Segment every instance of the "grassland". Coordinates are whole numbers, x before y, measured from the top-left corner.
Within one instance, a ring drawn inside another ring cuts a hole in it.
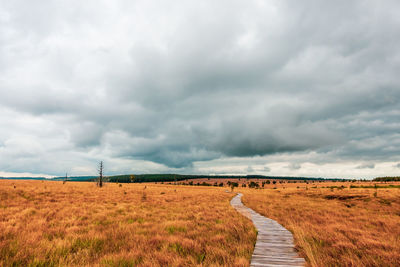
[[[264,189],[253,189],[243,188],[237,189],[244,193],[243,200],[244,204],[262,214],[276,220],[293,233],[296,245],[301,255],[306,258],[308,266],[400,266],[400,193],[399,184],[371,183],[313,183],[309,184],[297,183],[295,184],[285,184],[269,185]]]
[[[153,184],[107,184],[102,188],[98,188],[92,183],[85,183],[33,181],[16,181],[0,180],[0,266],[184,266],[248,266],[256,238],[256,233],[250,221],[239,214],[228,205],[232,194],[225,193],[226,188],[196,187]]]
[[[248,266],[257,234],[250,221],[239,214],[229,206],[229,200],[234,195],[226,193],[227,187],[171,185],[167,184],[123,184],[107,183],[104,188],[97,188],[94,183],[88,183],[0,180],[0,266],[222,266]],[[293,232],[299,253],[306,258],[308,266],[400,266],[400,183],[332,182],[293,182],[278,181],[264,185],[263,189],[252,189],[242,186],[243,183],[258,182],[261,188],[262,180],[231,180],[240,184],[234,190],[244,192],[243,201],[246,205],[264,215],[274,219]],[[219,185],[222,181],[226,186],[227,180],[200,179],[193,184],[205,182]]]

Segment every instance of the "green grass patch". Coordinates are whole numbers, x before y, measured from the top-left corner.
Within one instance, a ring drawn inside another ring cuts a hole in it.
[[[165,230],[170,234],[174,234],[176,232],[185,232],[188,230],[184,227],[170,226],[167,226]]]
[[[102,260],[101,264],[105,266],[118,267],[131,267],[140,265],[143,261],[142,257],[137,257],[139,258],[131,259],[126,258],[114,259],[106,259]]]
[[[28,267],[52,267],[60,265],[58,263],[53,261],[54,260],[41,260],[35,259],[33,262],[29,263]]]
[[[103,250],[105,243],[106,242],[102,239],[96,238],[79,238],[74,240],[69,248],[70,253],[77,253],[78,251],[85,250],[89,250],[94,254],[98,254]]]
[[[169,250],[174,252],[182,256],[184,256],[188,253],[187,252],[182,246],[180,243],[176,242],[176,243],[169,244],[168,248]]]

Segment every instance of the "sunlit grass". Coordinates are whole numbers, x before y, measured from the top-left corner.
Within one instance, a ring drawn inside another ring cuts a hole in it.
[[[229,204],[232,195],[225,192],[225,188],[195,187],[156,185],[130,184],[107,184],[102,188],[98,188],[92,183],[88,183],[25,181],[11,181],[1,180],[0,185],[0,266],[137,266],[191,266],[196,265],[211,266],[248,266],[256,237],[255,231],[250,221],[236,212]]]
[[[260,190],[243,188],[239,189],[244,193],[243,202],[249,207],[266,216],[276,220],[289,230],[293,232],[296,245],[301,255],[305,257],[309,266],[400,266],[400,190],[383,183],[378,185],[385,188],[375,188],[375,183],[330,183],[298,184],[279,185],[277,189],[266,189]],[[354,188],[363,186],[369,188]]]

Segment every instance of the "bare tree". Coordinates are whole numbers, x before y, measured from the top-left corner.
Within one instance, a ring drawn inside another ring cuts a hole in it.
[[[103,185],[103,171],[104,167],[103,162],[102,160],[99,165],[99,176],[97,185],[100,187],[104,186]]]
[[[66,173],[63,183],[64,184],[67,182],[68,178],[68,174]]]

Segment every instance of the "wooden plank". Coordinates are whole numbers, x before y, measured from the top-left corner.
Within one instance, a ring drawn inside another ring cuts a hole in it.
[[[291,232],[286,229],[276,221],[261,215],[244,205],[241,200],[242,194],[238,193],[231,201],[231,204],[238,212],[252,220],[253,223],[258,231],[257,241],[253,253],[250,266],[254,267],[259,266],[267,267],[268,266],[274,267],[285,266],[305,266],[305,260],[298,255],[295,249]]]

